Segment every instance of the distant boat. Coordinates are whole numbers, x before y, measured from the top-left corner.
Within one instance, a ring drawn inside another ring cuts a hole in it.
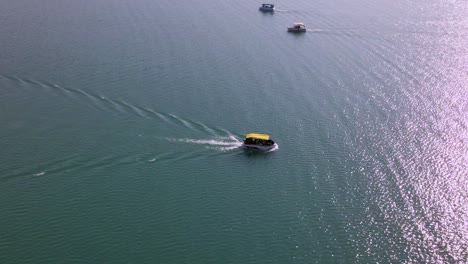
[[[275,11],[275,7],[274,4],[262,4],[262,6],[258,9],[261,11],[267,12],[271,12]]]
[[[250,133],[248,134],[247,134],[243,142],[243,147],[245,148],[256,149],[264,151],[270,150],[276,147],[277,147],[277,145],[274,141],[270,139],[270,136],[266,134]]]
[[[288,32],[306,32],[306,28],[304,24],[305,23],[299,22],[295,22],[292,27],[288,27]]]

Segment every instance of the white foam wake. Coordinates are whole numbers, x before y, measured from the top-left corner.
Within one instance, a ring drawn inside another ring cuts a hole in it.
[[[179,142],[186,143],[203,145],[208,148],[210,149],[214,149],[222,151],[226,151],[236,149],[242,146],[242,142],[238,140],[238,139],[231,135],[232,136],[225,137],[221,137],[213,139],[197,139],[183,138],[179,139],[171,138],[167,138],[167,140],[175,142]]]
[[[271,152],[276,151],[279,147],[276,143],[273,148],[267,151],[267,152]]]

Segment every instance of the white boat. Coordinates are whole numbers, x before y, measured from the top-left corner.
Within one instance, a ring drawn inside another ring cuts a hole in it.
[[[304,24],[305,23],[299,22],[295,22],[292,27],[288,27],[288,32],[306,32],[306,28]]]
[[[243,142],[243,147],[246,148],[253,149],[257,149],[262,151],[266,151],[271,150],[277,147],[277,145],[274,141],[270,139],[270,136],[266,134],[250,133],[248,134],[247,134]]]
[[[258,9],[261,11],[267,12],[271,12],[275,11],[275,7],[274,4],[262,4],[262,6]]]

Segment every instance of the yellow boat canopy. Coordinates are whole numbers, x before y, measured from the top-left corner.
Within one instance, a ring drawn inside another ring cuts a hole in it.
[[[270,138],[268,134],[264,134],[252,133],[248,133],[250,134],[246,134],[246,138],[256,138],[258,139],[269,140],[269,138]]]

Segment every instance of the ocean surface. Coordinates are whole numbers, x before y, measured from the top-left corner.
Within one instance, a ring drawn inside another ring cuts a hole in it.
[[[13,0],[0,3],[0,264],[11,263],[468,263],[468,2],[463,0],[285,0],[276,2],[277,13],[259,13],[260,1],[170,0]],[[243,136],[249,132],[269,133],[280,147],[265,154],[240,149]],[[303,34],[287,33],[286,28],[296,21],[304,22],[309,32]]]

